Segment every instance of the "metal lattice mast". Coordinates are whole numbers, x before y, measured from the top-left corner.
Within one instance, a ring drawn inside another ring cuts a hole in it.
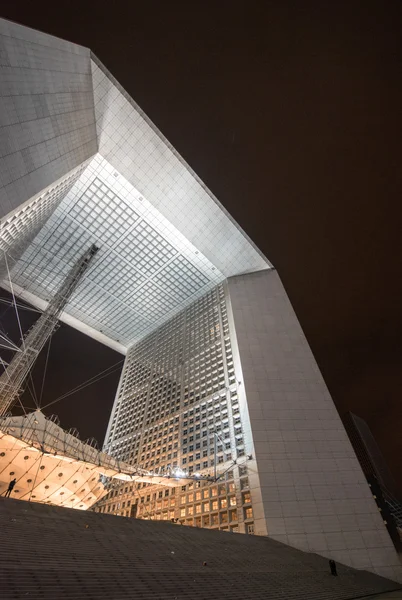
[[[80,258],[72,268],[61,285],[44,312],[28,332],[24,338],[19,352],[17,352],[3,373],[0,377],[0,415],[4,415],[17,401],[23,390],[23,385],[40,352],[57,326],[60,315],[68,302],[79,283],[91,260],[99,249],[93,244]]]

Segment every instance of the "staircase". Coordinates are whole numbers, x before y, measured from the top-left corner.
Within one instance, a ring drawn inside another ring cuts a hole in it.
[[[338,577],[331,576],[327,560],[315,554],[305,553],[268,538],[186,527],[166,522],[144,521],[15,500],[0,498],[0,597],[4,600],[20,598],[57,600],[83,599],[194,600],[345,600],[398,589],[400,585],[370,573],[338,565]]]

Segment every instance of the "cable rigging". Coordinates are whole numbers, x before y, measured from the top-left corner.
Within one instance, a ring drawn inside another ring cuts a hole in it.
[[[96,375],[83,382],[44,406],[43,405],[43,410],[56,403],[77,392],[81,391],[87,387],[97,382],[120,369],[120,367],[124,361],[123,359],[107,368],[102,371]]]

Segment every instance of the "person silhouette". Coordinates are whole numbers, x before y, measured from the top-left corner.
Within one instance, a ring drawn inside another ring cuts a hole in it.
[[[15,486],[16,482],[16,478],[12,479],[9,484],[7,491],[6,489],[5,497],[10,497],[12,491]]]

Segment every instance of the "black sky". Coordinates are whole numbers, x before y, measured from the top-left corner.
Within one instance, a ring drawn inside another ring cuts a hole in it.
[[[350,409],[367,420],[402,488],[402,353],[401,210],[402,5],[400,1],[307,2],[146,2],[114,3],[88,2],[3,2],[0,9],[2,16],[90,47],[200,176],[278,270],[341,415]],[[64,326],[55,336],[51,367],[52,377],[46,389],[49,401],[73,380],[85,378],[120,359],[116,354]],[[75,425],[86,434],[102,438],[117,382],[117,373],[89,392],[56,405],[64,426]]]

